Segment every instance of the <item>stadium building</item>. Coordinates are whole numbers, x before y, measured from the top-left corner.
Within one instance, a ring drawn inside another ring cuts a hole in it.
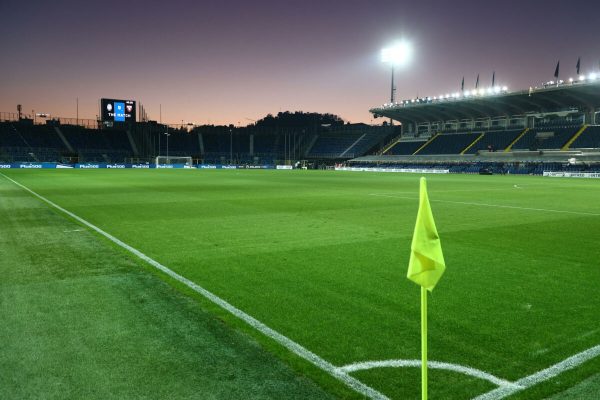
[[[350,161],[358,165],[396,166],[417,164],[442,165],[454,172],[503,172],[540,174],[549,170],[582,170],[597,169],[600,161],[600,83],[593,73],[587,81],[583,76],[579,81],[563,82],[549,82],[541,87],[532,87],[527,90],[508,92],[506,87],[497,87],[424,98],[407,100],[374,108],[370,111],[377,117],[388,117],[401,123],[402,133],[376,154],[356,158]]]
[[[310,120],[299,123],[282,122],[291,113],[281,113],[267,124],[254,124],[246,127],[222,126],[163,125],[147,119],[142,108],[140,122],[135,122],[135,107],[131,121],[125,118],[109,120],[104,116],[100,121],[73,119],[39,119],[19,113],[0,113],[0,161],[5,166],[27,163],[59,163],[67,165],[98,164],[153,165],[161,160],[167,164],[176,157],[190,159],[189,164],[270,167],[277,165],[303,165],[315,168],[343,164],[348,167],[369,168],[439,168],[458,173],[504,173],[541,174],[545,171],[572,171],[591,172],[600,171],[600,82],[593,73],[588,78],[570,82],[551,83],[511,93],[505,87],[496,87],[385,104],[370,110],[376,117],[386,117],[401,123],[393,126],[337,123],[325,124]]]
[[[60,118],[36,121],[31,116],[14,113],[0,113],[0,161],[4,163],[41,162],[54,162],[70,164],[85,163],[154,163],[157,156],[170,157],[189,157],[197,164],[240,165],[263,165],[290,164],[301,161],[314,166],[330,165],[338,161],[375,153],[384,145],[399,134],[399,127],[373,126],[362,124],[323,124],[310,122],[295,124],[250,125],[246,127],[216,126],[163,125],[153,121],[125,122],[65,119]]]

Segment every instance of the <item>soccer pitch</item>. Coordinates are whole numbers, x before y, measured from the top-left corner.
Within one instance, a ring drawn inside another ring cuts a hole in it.
[[[75,242],[91,229],[17,185],[15,181],[185,279],[216,296],[242,313],[242,319],[175,278],[159,271],[96,232],[91,237],[110,253],[96,253],[89,264],[128,259],[130,266],[147,265],[144,273],[160,283],[162,278],[231,328],[261,343],[268,353],[262,364],[284,360],[280,369],[292,368],[283,374],[298,385],[296,398],[317,398],[323,389],[335,397],[360,399],[365,392],[375,398],[418,399],[420,391],[420,352],[419,287],[406,279],[411,239],[418,206],[419,175],[320,171],[166,170],[6,170],[0,178],[0,199],[4,221],[19,212],[18,228],[37,235],[43,227],[33,216],[37,209],[53,209]],[[429,195],[448,269],[429,299],[429,391],[431,399],[496,399],[505,398],[544,399],[597,376],[600,369],[600,203],[600,181],[517,176],[433,175],[428,176]],[[25,375],[10,372],[8,361],[32,350],[12,345],[0,349],[1,373],[16,386],[28,384]],[[175,384],[173,398],[186,397],[189,390],[202,399],[202,385],[190,377],[190,389]],[[22,258],[14,256],[1,267],[17,280]],[[3,333],[9,343],[35,332],[19,332],[5,326]],[[169,289],[148,284],[144,297],[165,296]],[[17,222],[3,226],[1,243],[9,250],[11,232]],[[12,296],[3,294],[0,312],[7,317]],[[73,251],[54,257],[57,263],[68,263]],[[322,389],[304,381],[296,382],[293,374],[315,380]],[[247,369],[258,368],[245,351]],[[178,322],[193,326],[197,320],[183,317]],[[279,398],[278,391],[257,396]],[[102,363],[88,366],[102,372]],[[244,398],[244,386],[235,397]],[[18,326],[19,315],[10,318]]]

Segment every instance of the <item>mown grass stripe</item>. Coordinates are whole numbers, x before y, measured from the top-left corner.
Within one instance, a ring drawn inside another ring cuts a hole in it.
[[[82,218],[51,201],[18,182],[5,175],[0,173],[5,178],[29,193],[108,239],[172,278],[188,287],[243,321],[266,336],[274,340],[295,354],[336,378],[357,392],[375,400],[388,400],[388,397],[359,381],[304,347],[278,332],[209,291],[177,273],[129,245]]]
[[[533,386],[553,378],[564,372],[572,369],[596,357],[600,356],[600,345],[598,345],[574,355],[552,366],[526,377],[522,378],[514,383],[518,386],[508,387],[501,387],[476,397],[472,400],[499,400],[504,398],[517,392]]]

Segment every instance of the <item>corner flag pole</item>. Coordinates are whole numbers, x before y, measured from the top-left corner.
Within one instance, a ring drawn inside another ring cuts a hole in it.
[[[427,192],[426,178],[421,177],[420,184],[419,209],[411,246],[411,254],[407,274],[407,278],[421,286],[421,342],[422,364],[422,400],[427,400],[428,373],[427,368],[427,291],[432,291],[443,274],[446,267],[439,237],[432,214]]]
[[[421,342],[422,364],[422,400],[427,400],[428,396],[427,391],[428,384],[427,363],[427,290],[425,287],[421,287]]]

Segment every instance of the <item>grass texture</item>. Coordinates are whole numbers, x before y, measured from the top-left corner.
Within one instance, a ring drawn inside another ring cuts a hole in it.
[[[419,288],[405,278],[418,202],[418,175],[312,171],[163,170],[5,171],[7,175],[216,294],[336,366],[365,361],[420,358]],[[9,338],[1,351],[0,395],[24,394],[64,391],[76,397],[167,397],[163,391],[174,391],[174,398],[229,398],[231,393],[252,393],[257,398],[316,398],[325,394],[301,376],[308,376],[336,398],[361,398],[337,381],[281,348],[223,311],[167,279],[171,287],[123,251],[89,231],[63,232],[81,228],[0,176],[3,219],[1,247],[8,256],[2,263],[2,336]],[[446,273],[429,299],[429,359],[473,367],[514,382],[600,343],[600,245],[600,181],[514,176],[428,175],[429,194],[447,265]],[[356,372],[351,375],[393,399],[418,399],[420,389],[418,368],[380,368]],[[430,370],[431,399],[469,399],[495,388],[492,383],[454,372]],[[560,393],[598,373],[600,362],[595,359],[570,372],[518,394],[514,398],[542,399]],[[214,354],[205,354],[204,344],[209,343]],[[210,396],[197,395],[204,389]]]

